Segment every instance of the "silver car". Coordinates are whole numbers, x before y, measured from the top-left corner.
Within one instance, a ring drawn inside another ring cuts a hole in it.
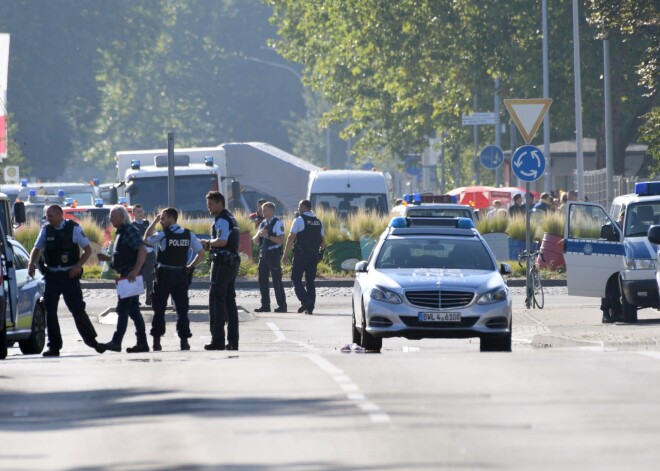
[[[381,236],[368,261],[359,262],[356,266],[356,276],[353,293],[353,312],[352,329],[353,341],[369,351],[381,351],[383,337],[404,337],[410,339],[433,338],[480,338],[481,351],[511,351],[512,313],[512,296],[503,276],[511,273],[511,267],[503,263],[499,268],[491,251],[470,220],[465,218],[445,219],[427,219],[395,218]]]

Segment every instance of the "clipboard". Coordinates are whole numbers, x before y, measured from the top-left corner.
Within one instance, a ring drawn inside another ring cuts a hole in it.
[[[138,296],[145,293],[143,275],[136,276],[135,282],[129,282],[128,278],[124,277],[123,278],[119,278],[115,281],[116,285],[117,294],[120,299],[128,298],[129,297]]]

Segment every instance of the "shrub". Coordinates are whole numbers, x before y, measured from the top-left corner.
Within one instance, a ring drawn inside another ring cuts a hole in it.
[[[521,240],[525,240],[526,234],[526,221],[524,216],[516,216],[510,220],[506,232],[509,237],[513,239]],[[532,218],[530,221],[530,229],[531,239],[534,239],[535,237],[538,225],[536,221]]]
[[[538,239],[542,239],[544,233],[548,233],[557,236],[563,237],[565,217],[563,212],[548,212],[538,221],[537,236]]]
[[[493,218],[483,218],[479,220],[476,225],[477,230],[482,234],[493,233],[503,233],[507,232],[507,227],[510,223],[506,214],[502,214],[497,216]]]
[[[33,225],[22,225],[14,231],[14,236],[18,242],[20,242],[25,248],[29,253],[33,248],[40,231],[40,225],[35,224]]]
[[[84,234],[90,241],[102,246],[106,243],[105,229],[99,226],[97,222],[93,218],[89,217],[85,217],[80,220],[79,224],[83,230]]]

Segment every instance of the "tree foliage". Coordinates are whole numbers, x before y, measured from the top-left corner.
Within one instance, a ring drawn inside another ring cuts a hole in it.
[[[274,9],[273,22],[278,28],[280,39],[274,43],[283,56],[304,66],[306,83],[323,93],[333,107],[325,115],[325,121],[349,122],[344,135],[358,139],[357,151],[363,155],[374,154],[404,156],[410,152],[418,152],[427,145],[427,138],[441,129],[449,133],[449,141],[454,147],[468,144],[470,134],[460,123],[461,114],[492,109],[493,78],[500,77],[502,97],[533,98],[542,96],[541,29],[541,2],[489,0],[401,0],[393,3],[376,0],[327,0],[321,3],[292,0],[268,0]],[[574,139],[573,58],[571,0],[548,1],[549,46],[550,56],[551,135],[553,140]],[[649,97],[644,97],[637,82],[628,80],[647,43],[655,40],[644,35],[642,39],[622,47],[613,46],[616,79],[613,83],[615,97],[616,155],[622,155],[628,143],[636,140],[639,123],[635,117],[649,107]],[[595,29],[586,24],[583,10],[580,22],[585,136],[603,136],[602,77],[602,47]],[[480,106],[474,110],[473,94],[479,97]],[[623,158],[616,160],[622,171]]]

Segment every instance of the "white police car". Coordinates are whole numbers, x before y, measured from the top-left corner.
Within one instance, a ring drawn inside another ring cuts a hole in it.
[[[612,211],[609,216],[604,208],[596,203],[568,202],[564,234],[564,257],[567,269],[567,286],[569,295],[600,297],[604,323],[620,321],[632,323],[636,322],[638,309],[650,307],[658,308],[659,299],[656,278],[656,260],[658,247],[647,239],[648,231],[651,226],[660,223],[660,182],[645,182],[636,184],[634,193],[617,197],[612,203]],[[625,218],[620,223],[617,219],[621,210],[625,210]]]
[[[511,351],[512,298],[503,276],[511,273],[511,267],[503,263],[499,268],[491,251],[470,220],[466,218],[447,219],[443,218],[394,218],[381,236],[368,261],[359,262],[356,266],[356,276],[352,299],[353,308],[352,325],[353,341],[369,351],[381,351],[383,337],[404,337],[410,339],[433,338],[464,338],[477,337],[481,339],[481,351]]]
[[[428,195],[417,193],[412,194],[405,194],[403,198],[404,203],[396,206],[392,209],[391,214],[393,217],[424,218],[458,218],[456,217],[471,218],[476,224],[476,216],[473,209],[469,206],[456,203],[459,199],[455,196],[449,195]]]

